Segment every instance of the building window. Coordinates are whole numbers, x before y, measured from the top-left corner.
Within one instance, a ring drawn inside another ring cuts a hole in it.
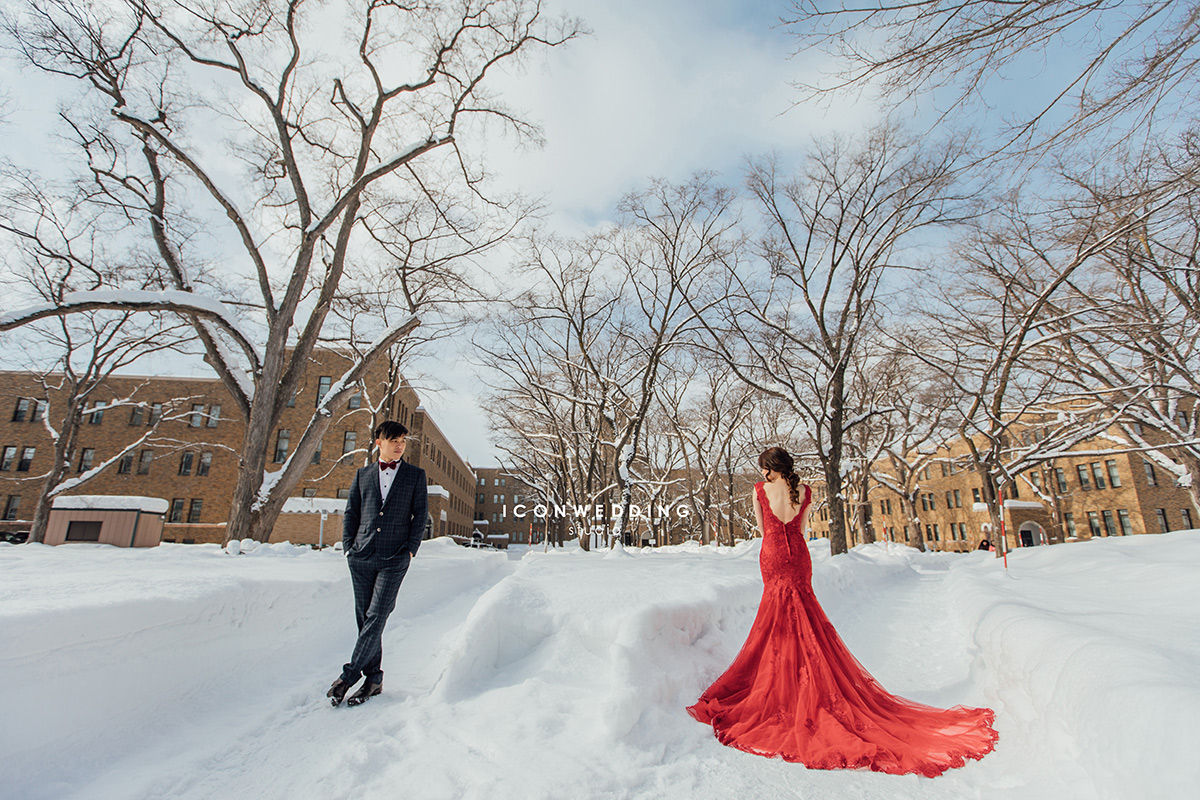
[[[167,521],[171,523],[178,523],[182,521],[185,500],[182,498],[173,498]]]
[[[297,398],[297,392],[292,392],[287,402],[287,407],[291,408],[295,407]]]
[[[1188,530],[1193,528],[1192,518],[1189,509],[1185,508],[1181,510],[1181,515],[1183,522],[1183,529]]]
[[[220,419],[221,408],[221,404],[215,404],[210,407],[210,409],[206,425],[209,428],[216,428]]]
[[[21,499],[20,495],[10,495],[7,499],[4,515],[4,521],[16,520],[18,517]]]
[[[967,531],[966,524],[959,522],[959,537],[961,541],[966,541],[967,537]]]
[[[178,474],[182,476],[189,476],[192,472],[194,458],[194,454],[190,451],[184,451],[181,455],[181,459]]]
[[[935,497],[933,493],[928,493],[928,502],[929,510],[932,511],[936,510],[935,503]]]
[[[190,416],[189,417],[189,426],[192,427],[197,428],[202,426],[204,415],[204,408],[203,404],[193,404]]]
[[[90,411],[89,423],[93,425],[98,425],[102,423],[106,403],[98,400]]]
[[[1158,485],[1155,471],[1153,465],[1147,460],[1143,459],[1143,463],[1148,485],[1153,487]]]
[[[1109,510],[1102,511],[1105,531],[1105,535],[1110,536],[1116,536],[1117,532],[1113,512]]]
[[[973,495],[973,503],[981,503],[981,489],[977,487],[972,489]]]
[[[316,488],[305,488],[302,492],[302,496],[306,498],[311,498],[316,496]]]
[[[1158,521],[1161,533],[1168,533],[1170,530],[1165,509],[1160,508],[1156,510],[1156,514]]]
[[[133,452],[128,452],[123,454],[118,463],[118,474],[131,474],[134,457]]]
[[[948,509],[954,507],[953,502],[953,496],[951,490],[946,490],[945,493],[946,506]]]
[[[201,520],[201,516],[203,501],[199,498],[195,498],[191,500],[188,515],[188,523],[199,523]]]
[[[1060,468],[1055,468],[1054,470],[1059,492],[1064,493],[1068,491],[1068,487],[1064,469]]]
[[[147,425],[154,426],[161,420],[163,404],[161,403],[153,403],[150,407],[149,417],[147,421]]]
[[[7,471],[11,470],[13,464],[16,459],[16,455],[18,448],[15,446],[5,446],[3,450],[2,456],[0,456],[0,471]]]
[[[925,494],[920,495],[922,510],[925,511],[929,510],[928,507],[928,500]]]
[[[1070,511],[1063,514],[1064,519],[1064,523],[1069,537],[1073,538],[1077,538],[1077,531],[1073,515]]]
[[[940,465],[942,477],[948,477],[948,467],[947,463],[943,461]]]
[[[350,453],[356,449],[357,432],[353,431],[346,431],[344,434],[342,454],[343,455]]]
[[[1124,509],[1121,509],[1117,511],[1122,535],[1127,536],[1132,535],[1132,530],[1130,516],[1128,510]]]
[[[212,453],[207,451],[206,452],[202,452],[197,469],[197,476],[207,476],[210,471],[212,459]]]
[[[1101,537],[1101,529],[1099,520],[1099,516],[1096,511],[1087,511],[1090,533],[1092,537]]]
[[[323,438],[318,440],[310,461],[311,464],[319,464],[322,456]]]
[[[102,523],[98,521],[77,521],[69,521],[65,541],[86,542],[98,542],[100,538]]]
[[[30,470],[31,464],[36,452],[36,447],[25,447],[22,451],[20,459],[17,465],[17,471],[26,472]]]
[[[141,405],[136,405],[131,408],[129,423],[130,426],[141,426],[144,421],[144,409]]]
[[[1105,461],[1110,486],[1114,488],[1118,488],[1122,486],[1119,474],[1118,466],[1115,460],[1110,459]]]
[[[315,400],[315,405],[319,406],[323,398],[329,391],[332,385],[332,380],[331,376],[319,376],[318,387]]]
[[[337,499],[348,499],[350,495],[350,490],[347,488],[337,489]]]
[[[1091,465],[1092,473],[1096,489],[1104,489],[1106,485],[1102,465],[1098,462],[1093,462]]]
[[[286,461],[290,444],[290,429],[280,429],[277,435],[277,440],[273,459],[274,463],[282,463]]]
[[[1088,491],[1091,489],[1090,480],[1086,465],[1081,464],[1076,465],[1077,473],[1081,488],[1084,491]]]
[[[85,448],[82,452],[77,472],[82,473],[92,468],[95,455],[95,448]]]
[[[962,508],[961,498],[961,494],[959,489],[953,490],[954,508]]]
[[[933,541],[932,528],[931,524],[925,523],[925,529],[926,541]]]
[[[348,408],[351,410],[355,410],[361,408],[362,400],[362,393],[361,389],[353,394],[349,399],[348,404]]]
[[[140,451],[137,474],[141,475],[149,474],[151,463],[153,459],[153,452],[149,449]]]
[[[44,417],[46,411],[48,407],[48,401],[44,400],[36,400],[35,403],[31,420],[33,422],[41,421]]]
[[[934,523],[933,528],[933,536],[935,542],[940,542],[940,538],[939,525]]]
[[[30,406],[30,400],[27,398],[18,398],[14,410],[12,418],[12,422],[23,422],[28,414]]]
[[[1036,490],[1040,491],[1042,487],[1041,484],[1041,474],[1039,470],[1035,470],[1030,473],[1030,479],[1032,484]]]

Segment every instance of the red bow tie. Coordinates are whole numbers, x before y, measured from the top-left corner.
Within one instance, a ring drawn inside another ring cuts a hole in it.
[[[394,461],[384,462],[380,461],[379,464],[381,471],[389,469],[393,469],[397,467],[399,460]]]

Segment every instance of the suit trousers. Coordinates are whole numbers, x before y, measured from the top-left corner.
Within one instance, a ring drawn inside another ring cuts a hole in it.
[[[350,661],[343,666],[342,680],[352,684],[365,674],[368,683],[382,684],[382,635],[388,617],[395,607],[398,591],[411,561],[411,556],[404,555],[392,561],[380,561],[373,558],[363,559],[351,557],[347,559],[351,575],[355,601],[355,613],[359,633]]]

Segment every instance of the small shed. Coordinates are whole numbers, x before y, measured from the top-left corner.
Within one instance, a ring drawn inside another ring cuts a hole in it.
[[[45,543],[51,545],[73,542],[89,542],[109,544],[120,547],[151,547],[160,545],[164,520],[169,504],[166,499],[136,496],[75,495],[55,498],[48,521]]]
[[[343,499],[291,497],[286,500],[271,536],[272,541],[290,541],[294,544],[330,545],[342,540],[343,517],[347,501]]]

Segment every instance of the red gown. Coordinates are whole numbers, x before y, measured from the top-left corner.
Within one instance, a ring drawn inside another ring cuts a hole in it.
[[[695,719],[712,725],[719,742],[749,752],[801,763],[812,769],[863,768],[895,774],[914,773],[932,777],[991,752],[997,739],[993,710],[958,706],[945,710],[916,703],[888,694],[846,648],[817,601],[811,587],[812,565],[801,522],[813,494],[808,486],[800,513],[785,526],[774,514],[760,482],[755,487],[762,510],[764,532],[760,555],[764,591],[752,629],[733,663],[688,710]]]

